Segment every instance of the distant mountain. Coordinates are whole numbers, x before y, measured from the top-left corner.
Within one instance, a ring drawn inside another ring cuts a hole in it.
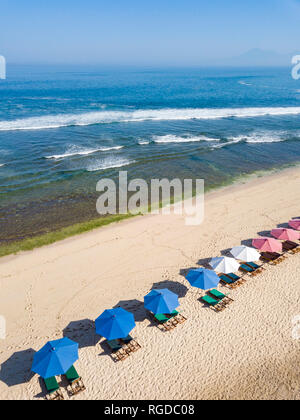
[[[248,51],[238,56],[223,60],[223,65],[234,66],[291,66],[291,59],[293,54],[281,54],[273,51],[258,49],[260,48],[256,48]]]

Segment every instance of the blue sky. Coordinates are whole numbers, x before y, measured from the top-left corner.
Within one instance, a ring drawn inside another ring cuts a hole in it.
[[[0,54],[6,56],[8,62],[21,63],[52,63],[126,65],[196,65],[219,61],[226,57],[236,56],[253,48],[257,48],[276,51],[280,53],[300,52],[300,0],[294,0],[133,0],[1,0],[0,14]]]

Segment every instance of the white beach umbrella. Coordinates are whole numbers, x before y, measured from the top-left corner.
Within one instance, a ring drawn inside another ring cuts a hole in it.
[[[209,264],[216,272],[227,274],[237,272],[240,266],[240,265],[234,258],[226,257],[216,257],[211,260]]]
[[[259,252],[255,249],[250,247],[244,246],[237,246],[233,248],[232,247],[231,253],[235,258],[241,260],[245,262],[252,262],[259,261],[259,260],[261,256]]]

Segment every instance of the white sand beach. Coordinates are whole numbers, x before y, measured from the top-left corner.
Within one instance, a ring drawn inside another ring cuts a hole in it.
[[[30,372],[33,355],[49,340],[67,336],[80,344],[80,357],[76,367],[86,386],[86,391],[72,398],[79,399],[300,399],[300,342],[292,338],[292,319],[300,313],[300,254],[289,255],[283,263],[268,267],[261,275],[249,278],[244,285],[229,293],[235,301],[223,312],[217,313],[199,302],[200,291],[191,287],[184,277],[189,268],[208,263],[209,259],[241,243],[246,244],[260,233],[284,224],[293,217],[300,217],[300,169],[294,168],[277,174],[250,181],[246,184],[229,187],[206,195],[204,223],[199,226],[186,226],[183,217],[154,215],[139,217],[115,224],[46,247],[0,259],[0,314],[5,317],[7,324],[7,338],[0,341],[0,399],[44,399],[45,393],[38,376]],[[114,363],[107,348],[95,333],[93,321],[105,310],[119,305],[134,313],[137,325],[132,334],[142,347],[123,362]],[[163,332],[152,323],[143,307],[143,298],[153,287],[167,288],[179,294],[182,312],[188,320],[171,332]],[[223,286],[218,290],[229,292]],[[65,398],[69,398],[63,387]]]

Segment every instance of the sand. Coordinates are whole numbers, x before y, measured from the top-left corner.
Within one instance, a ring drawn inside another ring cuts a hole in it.
[[[43,399],[45,391],[38,377],[30,372],[33,354],[49,340],[66,336],[80,343],[80,360],[75,364],[88,390],[72,399],[300,399],[300,341],[292,338],[292,319],[300,313],[300,254],[291,255],[278,266],[268,266],[264,273],[247,281],[245,285],[231,292],[234,303],[222,313],[216,313],[199,302],[201,292],[190,287],[183,276],[189,268],[205,264],[211,258],[242,242],[246,244],[260,233],[286,223],[290,218],[300,216],[300,169],[293,169],[206,195],[205,220],[201,226],[186,226],[182,217],[154,215],[139,217],[26,253],[0,259],[0,312],[7,320],[7,338],[0,341],[0,399]],[[93,320],[106,309],[117,305],[122,306],[135,314],[137,325],[133,333],[142,348],[123,362],[114,363],[101,338],[95,335]],[[154,325],[143,308],[143,297],[154,287],[166,287],[179,294],[182,312],[188,320],[171,332],[163,332]]]

